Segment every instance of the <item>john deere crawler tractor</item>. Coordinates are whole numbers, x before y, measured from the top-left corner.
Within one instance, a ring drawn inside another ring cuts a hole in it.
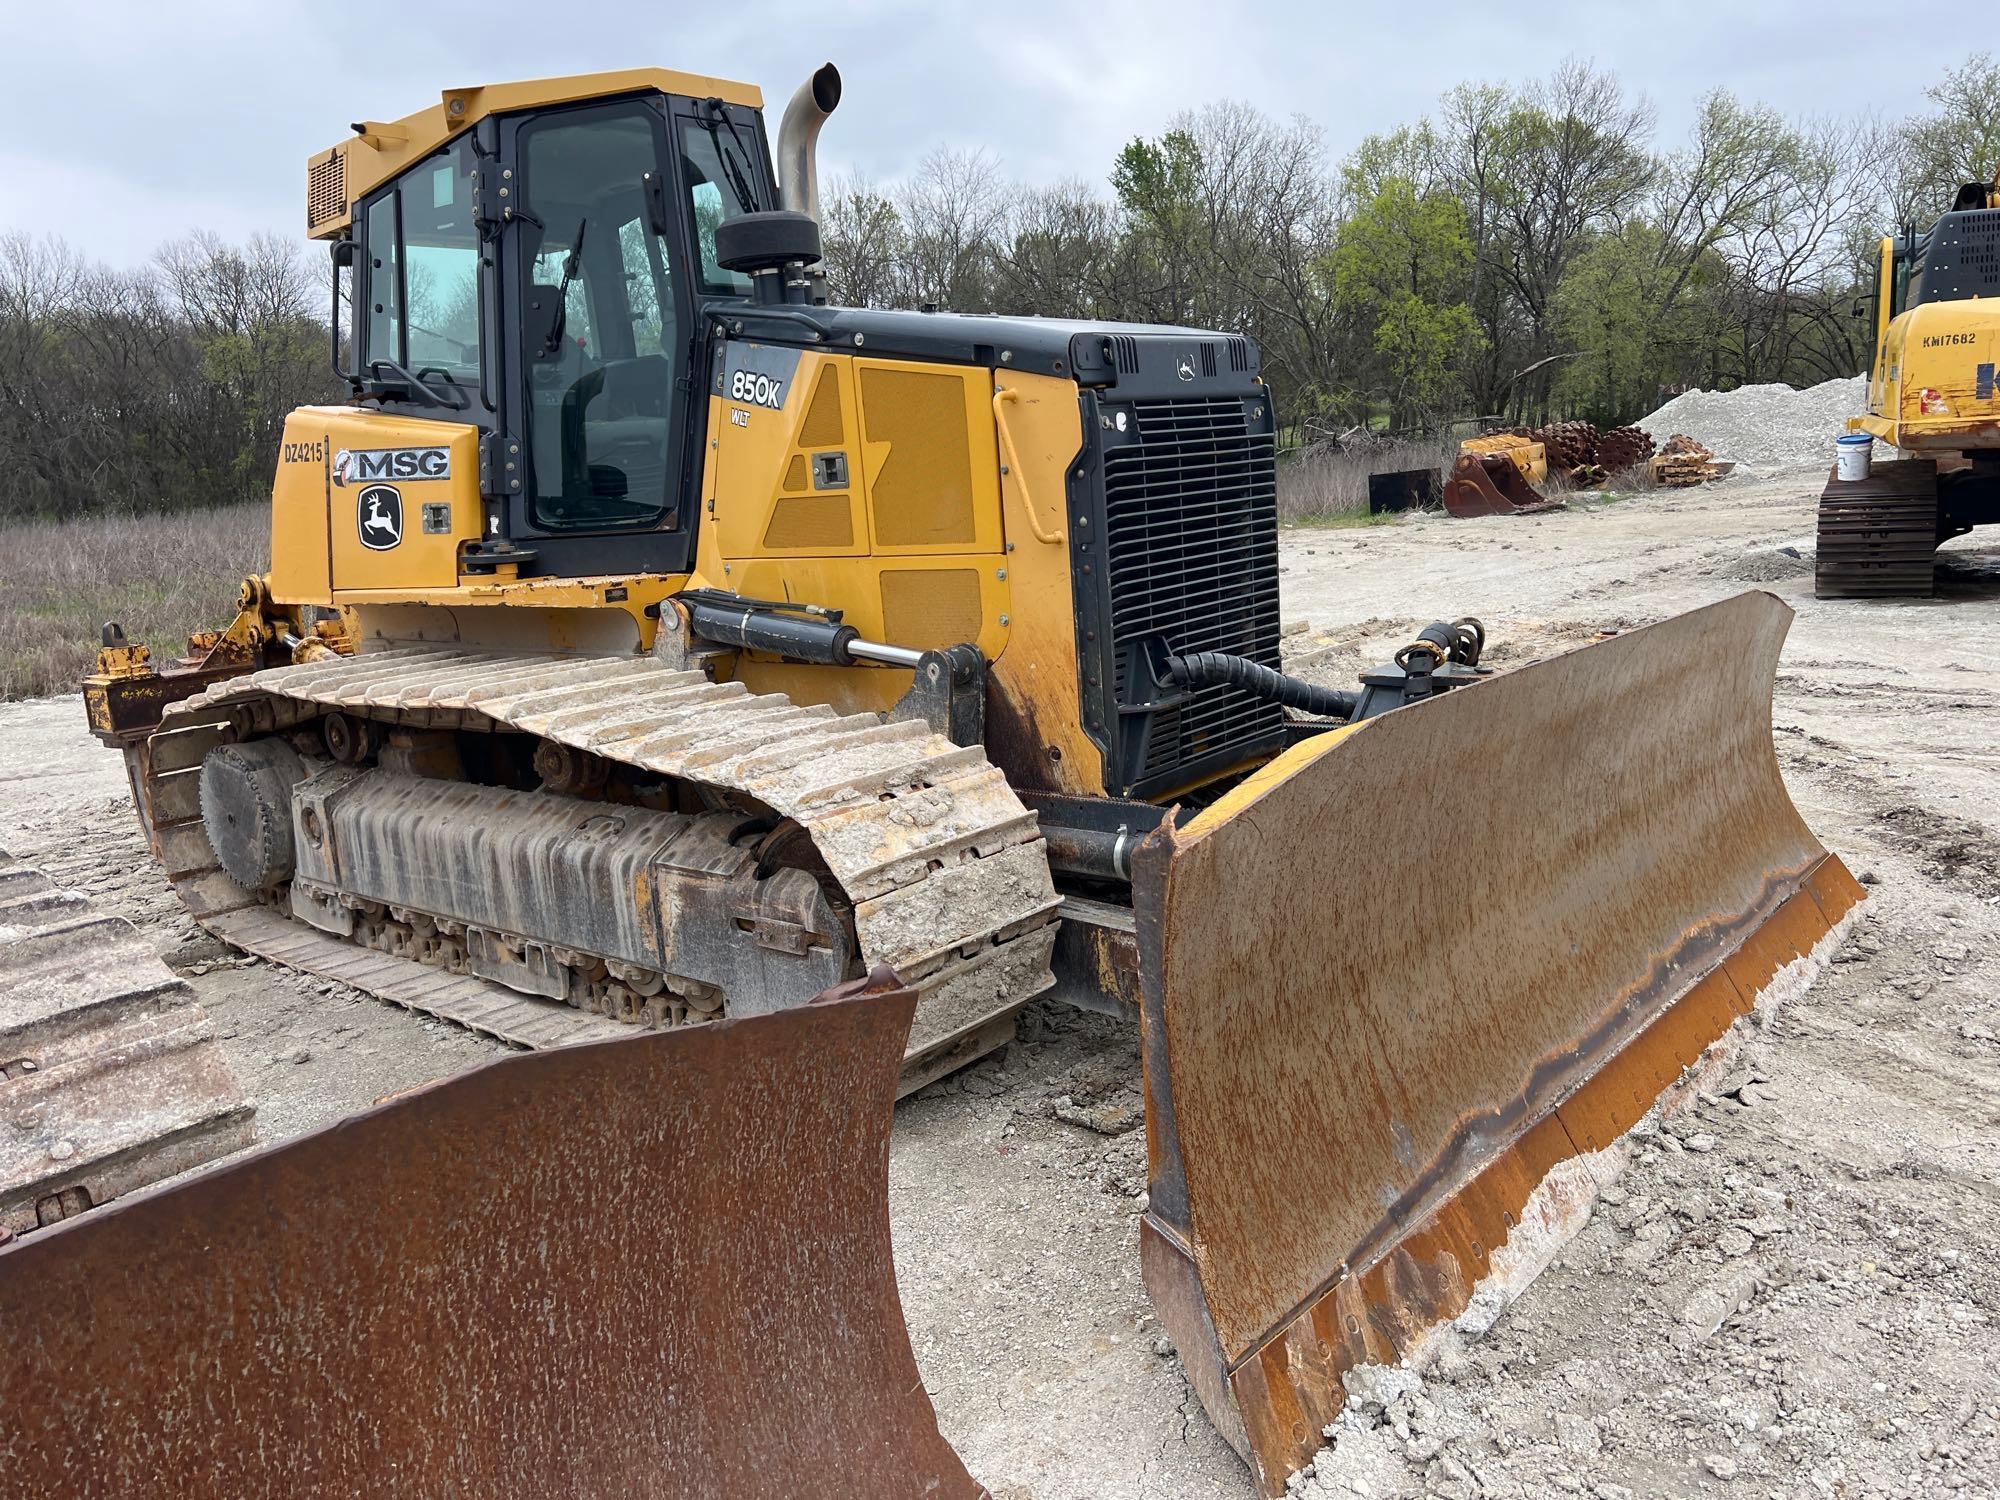
[[[1280,672],[1275,412],[1252,340],[1220,331],[828,306],[818,266],[814,141],[841,88],[829,65],[791,99],[771,157],[757,88],[656,69],[453,90],[404,120],[366,123],[307,165],[308,230],[333,252],[333,357],[351,399],[291,414],[275,479],[270,573],[245,581],[234,619],[160,667],[112,626],[86,695],[92,729],[124,752],[153,850],[196,918],[232,944],[534,1048],[789,1010],[880,965],[915,991],[902,1090],[1004,1045],[1021,1005],[1043,994],[1133,1017],[1142,1028],[1152,1188],[1142,1241],[1146,1282],[1207,1409],[1271,1495],[1319,1443],[1353,1364],[1408,1358],[1485,1283],[1517,1284],[1586,1200],[1590,1166],[1779,975],[1795,973],[1861,894],[1788,803],[1770,743],[1769,691],[1789,612],[1754,593],[1503,674],[1486,674],[1476,622],[1432,625],[1348,692],[1316,688]]]

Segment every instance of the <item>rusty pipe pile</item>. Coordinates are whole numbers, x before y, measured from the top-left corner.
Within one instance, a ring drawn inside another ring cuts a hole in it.
[[[1538,426],[1502,429],[1498,435],[1516,435],[1544,445],[1550,473],[1580,486],[1596,484],[1644,464],[1654,454],[1654,441],[1650,435],[1636,426],[1624,426],[1601,432],[1589,421],[1576,420]]]
[[[1650,435],[1636,426],[1622,426],[1602,433],[1597,444],[1598,462],[1608,475],[1616,475],[1642,466],[1654,453],[1654,441]]]

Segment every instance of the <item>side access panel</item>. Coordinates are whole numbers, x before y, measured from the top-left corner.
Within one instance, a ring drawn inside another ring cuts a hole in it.
[[[902,1319],[891,1253],[886,1174],[894,1087],[915,998],[887,969],[791,1011],[511,1057],[395,1099],[376,1110],[0,1250],[0,1319],[11,1356],[0,1364],[0,1465],[15,1492],[66,1500],[120,1497],[479,1496],[496,1500],[816,1494],[940,1500],[984,1495],[937,1429]]]

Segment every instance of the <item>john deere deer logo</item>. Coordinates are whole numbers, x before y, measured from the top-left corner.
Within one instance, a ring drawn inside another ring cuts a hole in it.
[[[402,497],[395,486],[375,483],[359,491],[357,506],[359,536],[364,546],[372,550],[387,550],[396,547],[402,539],[404,522]]]

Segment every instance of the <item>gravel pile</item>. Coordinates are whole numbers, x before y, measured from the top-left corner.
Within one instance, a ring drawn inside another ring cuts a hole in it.
[[[1782,384],[1744,386],[1727,392],[1696,390],[1681,394],[1636,424],[1663,444],[1670,435],[1684,432],[1712,450],[1716,456],[1758,470],[1804,467],[1824,468],[1833,462],[1833,441],[1846,430],[1846,419],[1863,411],[1868,390],[1865,376],[1831,380],[1803,390]]]
[[[1814,555],[1810,544],[1803,547],[1799,545],[1785,545],[1774,548],[1748,548],[1730,557],[1714,570],[1719,576],[1747,582],[1777,582],[1788,578],[1809,576],[1814,572]]]

